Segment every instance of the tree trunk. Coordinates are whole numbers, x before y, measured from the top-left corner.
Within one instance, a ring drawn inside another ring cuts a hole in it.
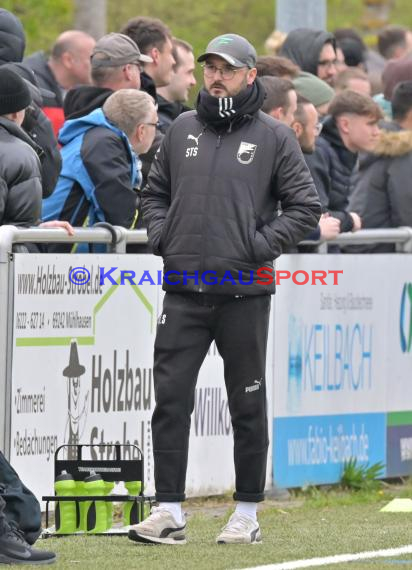
[[[75,21],[74,28],[88,33],[96,39],[96,40],[106,33],[106,24],[107,4],[106,0],[76,0]]]

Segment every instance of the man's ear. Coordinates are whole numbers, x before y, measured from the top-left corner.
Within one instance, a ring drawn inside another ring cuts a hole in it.
[[[73,65],[73,57],[71,53],[69,52],[64,52],[61,56],[60,60],[66,69],[71,69]]]
[[[349,130],[349,118],[344,116],[341,116],[336,118],[336,123],[340,131],[345,134],[348,134]]]
[[[297,138],[299,139],[303,133],[303,128],[302,124],[298,121],[294,121],[291,126],[292,128],[295,132]]]
[[[159,60],[160,54],[160,52],[158,48],[156,47],[152,47],[149,54],[146,55],[149,55],[152,59],[154,64],[157,64]]]
[[[269,115],[278,120],[282,120],[283,116],[283,111],[282,107],[275,107],[277,108],[273,108],[269,113]]]
[[[255,68],[253,68],[249,70],[247,76],[247,85],[251,85],[255,80],[257,75],[257,69]]]

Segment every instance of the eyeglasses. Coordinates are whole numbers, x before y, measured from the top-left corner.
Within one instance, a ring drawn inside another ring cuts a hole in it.
[[[326,60],[318,61],[318,66],[326,67],[329,68],[337,65],[338,62],[337,59],[333,59],[335,60]]]
[[[241,69],[245,69],[244,67],[240,68],[234,68],[229,66],[219,67],[209,63],[203,63],[202,67],[204,71],[204,75],[209,78],[213,78],[218,71],[221,75],[222,79],[226,80],[230,80],[235,76],[236,72]]]
[[[315,125],[314,129],[316,137],[317,135],[318,137],[321,132],[323,127],[323,124],[319,122]]]
[[[155,126],[153,127],[158,128],[160,127],[160,123],[159,121],[155,123],[154,122],[150,122],[140,123],[142,124],[150,126]]]

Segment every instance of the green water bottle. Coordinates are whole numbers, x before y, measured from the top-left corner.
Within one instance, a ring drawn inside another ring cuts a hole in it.
[[[84,524],[83,528],[89,533],[99,533],[107,531],[107,512],[105,502],[96,500],[98,501],[86,501],[84,507]],[[94,471],[91,471],[89,476],[84,481],[84,491],[85,495],[100,496],[105,496],[105,483],[100,475],[95,473]]]
[[[56,533],[61,534],[70,534],[76,532],[77,528],[76,503],[71,501],[62,501],[56,503],[55,512],[55,523]],[[55,492],[57,496],[72,496],[76,495],[76,484],[71,474],[64,471],[55,479]]]
[[[123,523],[125,526],[132,525],[136,524],[140,522],[140,503],[136,502],[128,501],[124,503],[123,516]],[[130,496],[136,496],[140,494],[141,490],[141,481],[126,481],[125,486]]]
[[[106,526],[107,530],[111,529],[113,522],[113,502],[107,502],[105,503],[106,507],[107,521]],[[105,482],[105,494],[106,496],[110,495],[114,488],[114,482],[106,481]]]
[[[77,530],[86,532],[85,521],[85,513],[84,515],[85,507],[85,501],[80,501],[80,500],[76,502]],[[75,481],[76,486],[75,491],[76,496],[79,497],[83,496],[86,494],[84,490],[84,481]]]

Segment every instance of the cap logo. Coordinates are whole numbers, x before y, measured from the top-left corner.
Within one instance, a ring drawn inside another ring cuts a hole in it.
[[[225,37],[226,36],[219,38],[217,42],[218,45],[224,45],[232,42],[233,40],[233,38]]]

